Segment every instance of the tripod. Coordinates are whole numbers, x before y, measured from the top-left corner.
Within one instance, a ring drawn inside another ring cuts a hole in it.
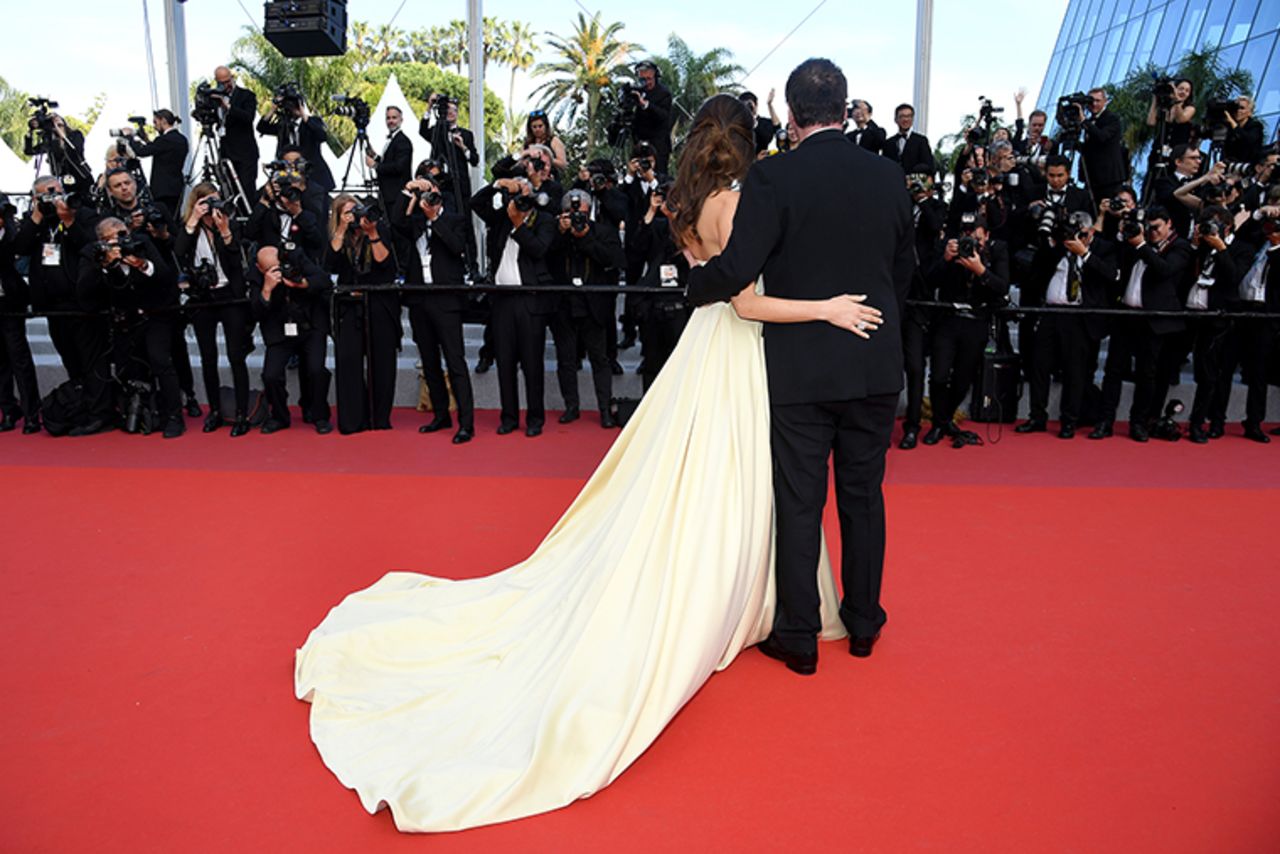
[[[381,199],[380,186],[376,180],[376,172],[372,171],[363,158],[365,154],[374,154],[367,133],[367,126],[357,126],[356,138],[349,150],[347,162],[340,187],[341,192],[363,191],[366,195],[376,192],[385,212],[387,200]],[[357,176],[359,180],[357,184],[351,185],[350,180],[353,167],[358,167]]]
[[[197,153],[201,161],[200,172],[202,181],[212,183],[218,186],[223,199],[232,203],[236,212],[248,218],[252,211],[252,204],[245,193],[234,165],[221,155],[221,136],[218,128],[215,124],[203,123],[197,146]],[[195,171],[194,164],[198,158],[192,157],[193,170],[185,177],[188,186],[194,183]]]

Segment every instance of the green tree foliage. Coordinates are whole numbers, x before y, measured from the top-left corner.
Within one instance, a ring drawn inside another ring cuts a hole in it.
[[[27,103],[28,93],[11,87],[4,79],[0,77],[0,138],[16,153],[23,157],[23,140],[28,128],[28,121],[31,111]]]
[[[673,94],[674,131],[676,138],[682,138],[687,132],[693,116],[704,101],[712,95],[723,92],[736,94],[742,90],[735,80],[745,73],[743,67],[733,62],[733,52],[725,48],[715,48],[703,54],[696,54],[681,37],[673,33],[669,36],[667,55],[652,58],[662,73],[662,81]]]

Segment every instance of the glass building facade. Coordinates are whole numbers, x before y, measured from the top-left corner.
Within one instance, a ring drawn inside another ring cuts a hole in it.
[[[1254,91],[1249,93],[1256,101],[1255,115],[1265,124],[1267,142],[1274,140],[1280,111],[1280,0],[1070,0],[1039,95],[1039,107],[1053,116],[1057,97],[1102,85],[1121,82],[1133,69],[1152,63],[1173,73],[1183,55],[1195,48],[1221,47],[1220,60],[1226,70],[1241,68],[1252,73]]]

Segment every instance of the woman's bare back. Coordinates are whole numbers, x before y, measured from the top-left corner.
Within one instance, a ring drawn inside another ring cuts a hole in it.
[[[740,193],[736,190],[720,190],[707,197],[703,204],[697,224],[698,242],[690,247],[691,253],[700,261],[706,261],[722,252],[729,239],[732,229],[732,222],[738,203]]]

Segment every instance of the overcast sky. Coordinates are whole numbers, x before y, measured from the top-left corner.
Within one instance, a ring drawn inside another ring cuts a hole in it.
[[[771,87],[778,88],[778,112],[786,119],[782,92],[788,72],[807,56],[828,56],[843,68],[850,82],[850,95],[871,101],[879,124],[892,125],[892,106],[913,97],[915,4],[907,0],[868,2],[837,0],[747,4],[737,0],[655,0],[593,3],[582,0],[588,11],[601,11],[604,21],[623,20],[625,38],[655,52],[664,52],[668,35],[675,31],[698,53],[722,46],[732,50],[738,63],[753,72],[741,82],[764,99]],[[0,60],[0,73],[12,86],[56,98],[68,114],[83,114],[98,92],[109,91],[118,108],[141,111],[152,108],[143,11],[149,12],[160,106],[169,106],[163,0],[56,0],[40,4],[4,0],[9,28]],[[980,4],[958,0],[940,0],[935,8],[929,134],[933,138],[956,131],[961,116],[973,112],[980,94],[1013,111],[1013,92],[1020,86],[1027,88],[1027,111],[1034,105],[1068,0],[987,0]],[[228,60],[230,45],[246,25],[261,26],[262,4],[256,0],[187,0],[185,12],[190,77],[193,81],[211,75],[213,67]],[[349,17],[376,25],[393,20],[396,27],[409,30],[466,16],[465,0],[349,0]],[[487,0],[485,15],[527,21],[536,32],[569,33],[580,6],[573,0]],[[489,87],[505,100],[509,71],[491,68]],[[518,101],[538,82],[525,78],[517,84]],[[812,12],[811,16],[787,39],[787,34]],[[54,52],[68,61],[50,62]]]

